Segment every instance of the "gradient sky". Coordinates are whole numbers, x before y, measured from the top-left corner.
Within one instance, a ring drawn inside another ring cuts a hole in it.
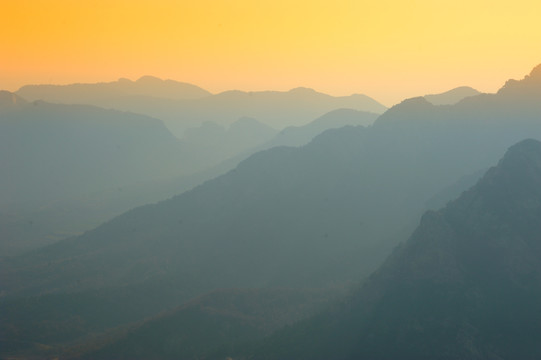
[[[15,90],[27,83],[59,83],[113,81],[120,77],[136,79],[144,74],[194,83],[214,93],[229,89],[254,90],[287,90],[301,85],[335,95],[365,93],[389,106],[407,97],[444,91],[457,86],[470,85],[482,91],[493,92],[509,78],[521,78],[541,61],[541,1],[412,0],[408,1],[373,0],[289,1],[281,0],[203,0],[183,1],[161,0],[100,0],[86,1],[4,0],[1,7],[2,36],[0,40],[0,89]]]

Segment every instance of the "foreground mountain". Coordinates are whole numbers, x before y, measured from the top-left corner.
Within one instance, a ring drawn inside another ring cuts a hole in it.
[[[104,359],[126,359],[171,358],[180,359],[225,356],[239,345],[259,340],[277,330],[321,311],[344,295],[344,289],[317,290],[267,289],[251,290],[241,289],[215,291],[193,300],[176,309],[132,327],[126,331],[116,332],[68,351],[65,355],[72,354],[67,358]]]
[[[232,171],[170,200],[132,210],[83,235],[17,258],[7,259],[0,263],[0,282],[4,306],[13,306],[11,311],[23,302],[20,298],[45,300],[55,296],[58,314],[70,307],[61,306],[74,296],[88,297],[90,304],[107,299],[121,311],[132,311],[125,318],[107,319],[102,328],[141,319],[214,289],[228,287],[321,287],[362,279],[378,266],[396,244],[413,230],[429,199],[465,176],[494,164],[511,144],[527,137],[541,138],[541,76],[536,68],[525,80],[508,83],[498,94],[470,97],[453,106],[435,106],[420,98],[408,100],[387,111],[370,127],[348,127],[327,131],[305,146],[298,148],[279,147],[253,155]],[[81,317],[97,319],[82,312]],[[130,302],[129,309],[122,305]]]
[[[117,94],[105,91],[98,92],[96,96],[87,96],[87,92],[104,85],[96,84],[83,84],[63,86],[25,86],[16,93],[29,100],[41,100],[68,104],[81,103],[143,114],[163,120],[168,128],[178,137],[182,137],[186,129],[196,127],[206,122],[212,122],[226,127],[244,116],[253,118],[275,129],[279,129],[289,126],[301,126],[330,111],[341,108],[348,108],[378,113],[385,111],[386,107],[365,95],[354,95],[342,97],[335,97],[304,88],[297,88],[286,92],[276,91],[245,92],[241,91],[228,91],[213,95],[180,99],[158,93],[154,93],[150,90],[138,94],[130,93]]]
[[[462,86],[448,91],[440,94],[435,94],[425,95],[424,98],[432,104],[435,105],[452,105],[457,103],[463,99],[468,97],[475,96],[481,94],[480,92],[470,87]]]
[[[490,169],[474,187],[439,211],[425,213],[419,226],[408,241],[396,250],[371,278],[339,308],[276,335],[252,357],[258,359],[515,359],[538,359],[541,355],[541,348],[538,337],[541,326],[541,142],[533,140],[525,140],[511,147],[496,167]]]

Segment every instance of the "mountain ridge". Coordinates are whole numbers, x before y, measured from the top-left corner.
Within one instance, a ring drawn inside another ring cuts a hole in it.
[[[538,238],[541,228],[541,142],[529,139],[510,147],[498,165],[490,169],[476,185],[439,211],[430,211],[424,214],[418,227],[407,241],[396,249],[379,269],[354,293],[344,303],[325,314],[278,333],[269,339],[251,359],[305,359],[355,359],[360,358],[383,359],[403,358],[408,359],[475,359],[516,358],[533,359],[541,355],[541,350],[534,336],[540,329],[541,301],[541,244]]]
[[[436,94],[429,94],[424,96],[424,98],[434,105],[453,105],[467,97],[475,96],[481,94],[480,92],[473,88],[468,86],[462,86],[447,91],[442,93]]]
[[[44,85],[40,87],[26,86],[15,92],[30,101],[39,100],[60,103],[85,103],[102,107],[143,114],[162,120],[177,137],[181,137],[187,128],[196,127],[205,122],[210,121],[222,125],[228,125],[242,117],[250,117],[276,129],[292,125],[302,125],[332,110],[339,108],[349,108],[380,113],[388,109],[375,100],[365,95],[353,95],[336,97],[305,88],[298,88],[287,91],[251,91],[229,90],[215,94],[178,98],[167,96],[167,92],[145,92],[130,92],[121,88],[137,85],[139,83],[124,81],[100,84],[84,84],[48,87]],[[162,81],[163,86],[169,84]],[[142,89],[146,88],[140,83]],[[106,91],[100,89],[105,87]]]

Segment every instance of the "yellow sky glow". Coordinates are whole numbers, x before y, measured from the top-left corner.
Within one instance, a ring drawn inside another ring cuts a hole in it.
[[[14,90],[27,83],[63,83],[109,81],[122,77],[135,79],[145,74],[193,83],[214,92],[230,89],[255,90],[271,89],[282,90],[304,86],[335,95],[365,93],[389,106],[407,97],[444,91],[457,86],[468,85],[487,92],[496,91],[507,78],[521,78],[534,66],[541,62],[541,1],[410,0],[398,1],[385,0],[369,1],[355,0],[311,1],[275,0],[204,0],[190,1],[156,0],[99,0],[89,1],[67,0],[20,0],[3,2],[0,13],[3,35],[0,40],[0,88]]]

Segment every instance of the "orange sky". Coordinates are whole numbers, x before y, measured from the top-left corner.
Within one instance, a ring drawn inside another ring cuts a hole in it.
[[[147,74],[196,84],[214,92],[230,89],[255,90],[269,89],[284,90],[305,85],[334,95],[364,93],[390,106],[406,97],[444,91],[460,85],[470,85],[482,91],[495,91],[509,78],[521,78],[541,61],[541,1],[412,0],[408,1],[316,0],[207,0],[183,1],[161,0],[56,0],[3,0],[0,13],[2,32],[0,40],[0,88],[14,90],[27,83],[60,83],[110,81],[123,77],[134,79]]]

